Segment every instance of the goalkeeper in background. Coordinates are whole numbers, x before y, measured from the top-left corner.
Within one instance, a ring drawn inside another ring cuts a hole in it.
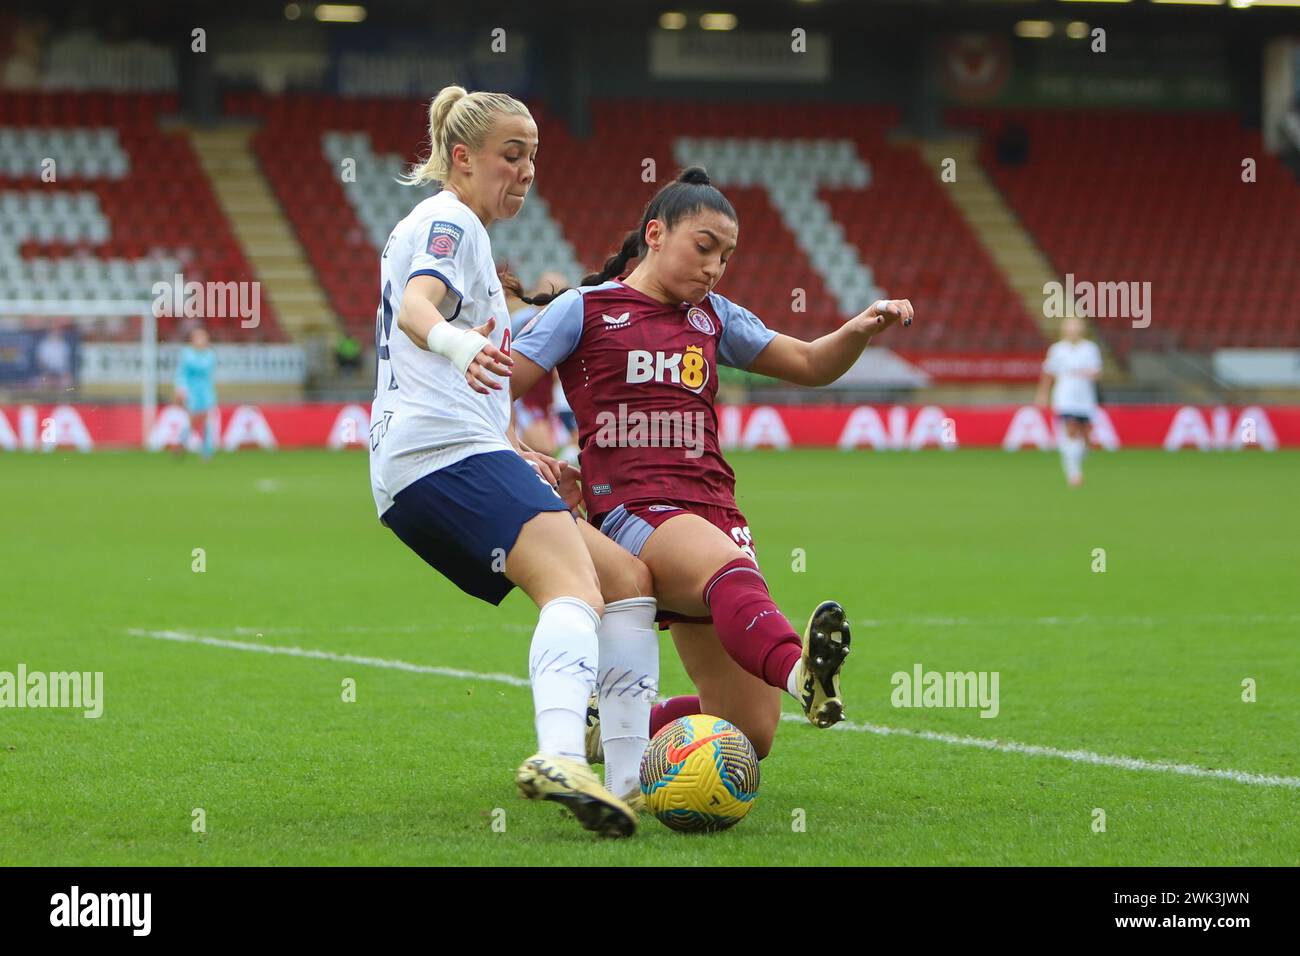
[[[214,440],[211,414],[216,408],[215,371],[215,355],[210,345],[208,333],[199,325],[189,332],[189,344],[182,349],[178,363],[174,385],[176,401],[185,407],[188,417],[186,428],[178,445],[178,455],[184,457],[194,429],[201,429],[202,456],[206,461],[212,456]]]

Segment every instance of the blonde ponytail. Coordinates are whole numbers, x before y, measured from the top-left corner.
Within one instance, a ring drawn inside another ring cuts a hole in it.
[[[398,180],[407,185],[422,185],[432,182],[445,183],[450,173],[452,162],[452,150],[457,143],[463,143],[473,152],[481,149],[499,114],[515,114],[533,118],[524,103],[507,94],[478,91],[471,93],[461,86],[454,85],[443,88],[429,106],[429,135],[431,147],[428,158],[412,167]]]

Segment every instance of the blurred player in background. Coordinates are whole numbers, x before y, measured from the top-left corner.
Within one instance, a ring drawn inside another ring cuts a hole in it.
[[[1084,338],[1084,320],[1078,317],[1066,317],[1061,324],[1061,340],[1050,346],[1043,365],[1036,398],[1037,405],[1046,406],[1050,386],[1050,407],[1058,422],[1058,445],[1065,474],[1070,485],[1077,486],[1084,482],[1082,463],[1087,449],[1090,424],[1097,408],[1096,381],[1102,372],[1102,356],[1096,344]]]
[[[539,380],[529,392],[519,397],[514,404],[515,428],[522,442],[531,449],[545,455],[560,458],[571,455],[571,463],[576,463],[576,447],[572,447],[572,415],[557,374]],[[536,313],[539,308],[520,299],[507,282],[505,286],[512,330],[520,330]],[[548,272],[543,274],[533,292],[534,296],[555,295],[569,286],[568,280],[560,273]],[[568,423],[562,418],[565,412],[568,417]],[[510,274],[503,270],[501,274],[506,277]]]
[[[42,383],[47,388],[63,391],[70,389],[73,385],[72,350],[68,340],[68,331],[62,326],[49,328],[39,342],[36,351],[36,360]]]
[[[590,521],[646,563],[652,573],[658,602],[677,616],[671,630],[680,657],[700,694],[664,702],[652,714],[651,733],[675,718],[705,712],[740,726],[762,756],[769,751],[780,715],[780,694],[791,694],[814,726],[828,727],[844,718],[838,675],[849,649],[850,629],[843,607],[825,600],[812,612],[802,638],[774,603],[756,560],[752,534],[736,503],[734,474],[719,450],[715,401],[719,363],[817,387],[835,381],[855,363],[873,336],[898,321],[911,323],[913,312],[908,300],[880,301],[813,343],[772,332],[750,311],[713,292],[738,242],[738,220],[733,207],[700,167],[690,167],[656,194],[616,255],[598,272],[553,300],[519,331],[512,389],[521,395],[557,367],[577,417],[581,436],[583,491]],[[642,441],[625,440],[609,427],[620,414],[700,424],[693,448],[662,435]],[[631,259],[640,260],[625,280],[619,280]]]
[[[645,726],[658,681],[658,644],[652,628],[655,610],[646,570],[588,528],[594,551],[615,557],[601,569],[607,588],[619,580],[636,597],[606,603],[591,553],[566,503],[543,475],[558,471],[559,464],[542,456],[521,457],[512,439],[510,393],[495,376],[510,375],[510,330],[506,302],[494,263],[486,226],[519,214],[533,181],[538,129],[526,106],[511,96],[449,86],[438,94],[429,109],[430,156],[406,177],[408,184],[440,183],[443,190],[419,203],[392,231],[381,256],[381,303],[376,322],[377,377],[370,443],[372,490],[381,521],[408,547],[464,591],[495,606],[518,585],[540,608],[528,658],[539,752],[519,766],[514,780],[523,797],[556,801],[574,813],[585,828],[607,836],[629,836],[637,826],[634,808],[601,786],[584,758],[588,696],[606,671],[616,669],[622,709],[618,725]],[[644,729],[626,746],[607,740],[618,754],[644,749]]]
[[[552,401],[551,411],[556,424],[556,434],[560,444],[553,456],[575,467],[579,462],[579,438],[576,417],[565,392],[557,370],[553,374]]]
[[[189,345],[182,348],[178,362],[174,386],[176,400],[185,407],[189,420],[177,446],[177,455],[184,456],[194,430],[201,429],[202,456],[204,460],[210,459],[214,448],[214,430],[211,416],[216,407],[215,372],[216,359],[207,331],[200,326],[195,326],[189,332]]]

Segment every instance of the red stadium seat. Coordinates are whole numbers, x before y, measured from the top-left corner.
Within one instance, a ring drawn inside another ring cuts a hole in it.
[[[186,137],[159,128],[157,116],[178,110],[175,94],[57,93],[0,92],[0,129],[39,129],[52,136],[66,130],[112,128],[119,148],[128,160],[124,176],[81,175],[60,173],[56,194],[93,193],[99,214],[108,224],[107,236],[69,241],[36,239],[23,243],[19,254],[26,260],[86,260],[86,270],[97,268],[106,274],[111,261],[136,261],[152,255],[183,264],[187,279],[225,281],[254,275]],[[33,175],[15,179],[0,176],[0,188],[50,197],[52,188]],[[214,339],[248,340],[249,334],[235,322],[214,321],[208,324]],[[262,303],[262,338],[282,339],[271,303]],[[121,299],[122,293],[104,285],[78,291],[83,298]],[[138,298],[149,290],[147,283],[125,290]],[[170,276],[157,275],[155,280],[170,280]],[[175,331],[170,321],[164,329]]]
[[[685,112],[674,102],[606,99],[592,103],[593,134],[581,141],[539,108],[532,107],[544,146],[538,190],[586,269],[598,268],[635,224],[658,184],[639,182],[642,158],[654,157],[661,182],[678,168],[670,144],[653,131],[672,128],[681,137],[739,137],[768,140],[842,138],[854,143],[858,156],[872,167],[875,188],[822,190],[821,196],[879,285],[891,294],[916,298],[923,315],[968,308],[973,294],[999,305],[991,311],[999,341],[1034,341],[1034,352],[1046,344],[960,216],[912,151],[886,145],[883,132],[898,124],[894,107],[801,104],[797,110],[771,108],[767,104],[702,103]],[[378,291],[373,263],[378,253],[319,144],[326,130],[366,133],[374,150],[414,157],[426,138],[427,100],[354,101],[315,95],[268,97],[240,92],[227,97],[226,112],[265,115],[270,121],[256,137],[254,147],[336,310],[349,325],[366,331],[373,323]],[[847,318],[762,187],[731,187],[726,190],[743,223],[739,257],[718,291],[755,309],[774,326],[807,336],[832,328]],[[806,290],[807,311],[791,312],[791,292],[795,287]],[[938,240],[919,244],[908,239],[907,229],[921,229]],[[319,162],[302,162],[306,142],[314,142]],[[914,291],[919,272],[928,276],[925,291]],[[946,338],[933,344],[939,349],[956,347]]]
[[[1152,329],[1134,329],[1128,321],[1097,320],[1096,327],[1117,353],[1162,343],[1197,349],[1268,344],[1296,347],[1300,340],[1288,315],[1300,297],[1300,190],[1291,174],[1263,148],[1257,131],[1245,129],[1232,114],[1066,113],[956,109],[948,111],[949,126],[975,128],[986,135],[980,160],[1060,274],[1109,281],[1150,281],[1152,285]],[[1021,124],[1029,133],[1028,162],[1011,168],[997,164],[990,140],[1008,123]],[[1241,159],[1247,155],[1257,160],[1257,182],[1241,182]],[[1198,313],[1223,314],[1212,326],[1197,324]]]

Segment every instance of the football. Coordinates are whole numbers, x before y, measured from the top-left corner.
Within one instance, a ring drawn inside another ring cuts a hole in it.
[[[729,721],[709,715],[694,715],[676,720],[662,728],[649,744],[640,767],[641,791],[651,812],[669,828],[683,832],[705,832],[725,830],[742,820],[753,806],[759,787],[759,758],[749,739]]]

